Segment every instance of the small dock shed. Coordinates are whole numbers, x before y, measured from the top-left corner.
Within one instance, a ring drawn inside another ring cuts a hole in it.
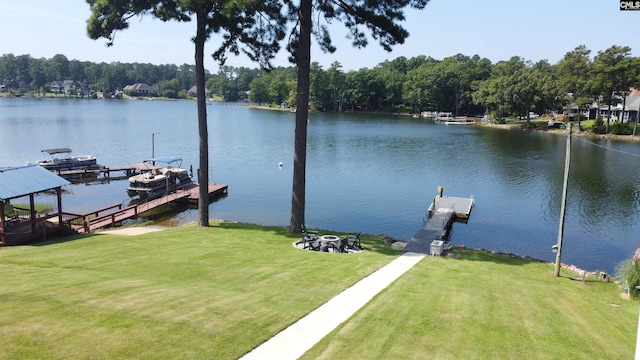
[[[23,243],[39,237],[49,231],[48,219],[57,218],[57,222],[53,221],[49,224],[62,224],[62,187],[71,183],[67,180],[37,165],[28,165],[16,167],[0,168],[0,246]],[[57,208],[53,214],[37,214],[35,207],[35,194],[54,190],[57,195]],[[11,204],[11,200],[28,196],[29,202],[28,208],[17,208]],[[43,232],[36,231],[43,228]]]

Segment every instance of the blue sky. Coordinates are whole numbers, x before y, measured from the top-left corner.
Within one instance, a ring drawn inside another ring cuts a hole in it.
[[[503,0],[482,1],[474,0],[432,0],[423,11],[407,10],[404,24],[410,35],[404,44],[395,46],[393,52],[387,53],[373,39],[366,49],[356,49],[352,47],[341,24],[332,24],[331,35],[339,50],[332,54],[324,54],[316,46],[312,50],[312,61],[316,61],[326,69],[335,61],[341,62],[344,71],[375,67],[381,62],[403,56],[409,58],[420,55],[441,59],[460,53],[469,56],[478,55],[496,62],[516,55],[535,62],[544,58],[555,64],[567,52],[582,44],[592,51],[592,56],[613,45],[630,46],[634,57],[640,54],[640,11],[620,11],[618,0],[543,0],[525,1]],[[57,54],[64,54],[70,59],[97,62],[133,62],[159,64],[193,64],[194,50],[190,40],[195,32],[193,23],[164,23],[149,17],[131,19],[130,29],[117,33],[114,47],[106,48],[104,40],[91,40],[86,35],[86,22],[90,13],[88,4],[82,0],[22,0],[18,1],[0,0],[0,54],[30,55],[36,58],[50,58]],[[226,65],[258,67],[245,57],[231,55]],[[286,51],[282,50],[274,61],[275,66],[289,66]],[[208,41],[205,51],[209,54],[215,50],[217,41],[214,37]],[[205,67],[212,72],[217,72],[217,64],[208,56]]]

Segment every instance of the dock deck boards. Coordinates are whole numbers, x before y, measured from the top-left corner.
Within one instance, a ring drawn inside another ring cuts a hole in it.
[[[210,197],[214,197],[226,194],[228,186],[224,184],[220,184],[210,183],[208,186],[208,192]],[[197,186],[188,189],[189,195],[188,199],[190,203],[194,203],[197,204],[199,197],[199,190]]]
[[[445,211],[449,209],[455,213],[457,217],[469,217],[474,204],[474,197],[466,198],[443,196],[436,196],[434,200],[430,209],[435,208],[436,212]]]
[[[140,214],[166,204],[189,197],[190,195],[189,191],[185,190],[178,190],[171,194],[140,204],[129,206],[112,214],[104,215],[104,216],[93,219],[88,223],[89,231],[93,231],[100,228],[105,227],[130,218],[136,217]]]
[[[473,198],[463,198],[443,196],[436,196],[429,208],[425,217],[424,224],[407,243],[404,250],[410,252],[422,253],[429,254],[431,243],[436,240],[446,239],[454,221],[459,218],[464,219],[468,219],[475,202]]]

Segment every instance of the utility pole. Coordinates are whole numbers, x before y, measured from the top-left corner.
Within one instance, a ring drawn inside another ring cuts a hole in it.
[[[565,167],[561,209],[559,225],[558,238],[556,251],[557,251],[556,257],[555,268],[555,276],[559,278],[561,263],[562,244],[563,238],[564,228],[564,224],[566,208],[566,204],[568,185],[569,173],[570,165],[571,143],[572,125],[569,121],[568,128],[568,135],[566,148],[566,152]]]

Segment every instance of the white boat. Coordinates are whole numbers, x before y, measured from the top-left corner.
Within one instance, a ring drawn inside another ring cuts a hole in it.
[[[182,168],[182,159],[177,157],[166,156],[164,157],[157,157],[143,161],[145,167],[140,174],[133,176],[129,178],[129,185],[127,189],[127,194],[131,197],[139,196],[141,198],[151,199],[175,192],[176,190],[189,188],[194,186],[190,173],[186,169]],[[161,163],[163,166],[156,165]]]
[[[48,170],[53,171],[80,170],[89,169],[99,169],[104,167],[97,164],[96,156],[89,155],[71,156],[72,149],[68,148],[55,148],[51,149],[46,149],[41,151],[51,156],[49,159],[36,161],[36,164],[41,166]]]
[[[469,120],[466,116],[455,116],[450,112],[438,112],[435,118],[435,121],[443,124],[466,125],[474,124],[473,120]]]

